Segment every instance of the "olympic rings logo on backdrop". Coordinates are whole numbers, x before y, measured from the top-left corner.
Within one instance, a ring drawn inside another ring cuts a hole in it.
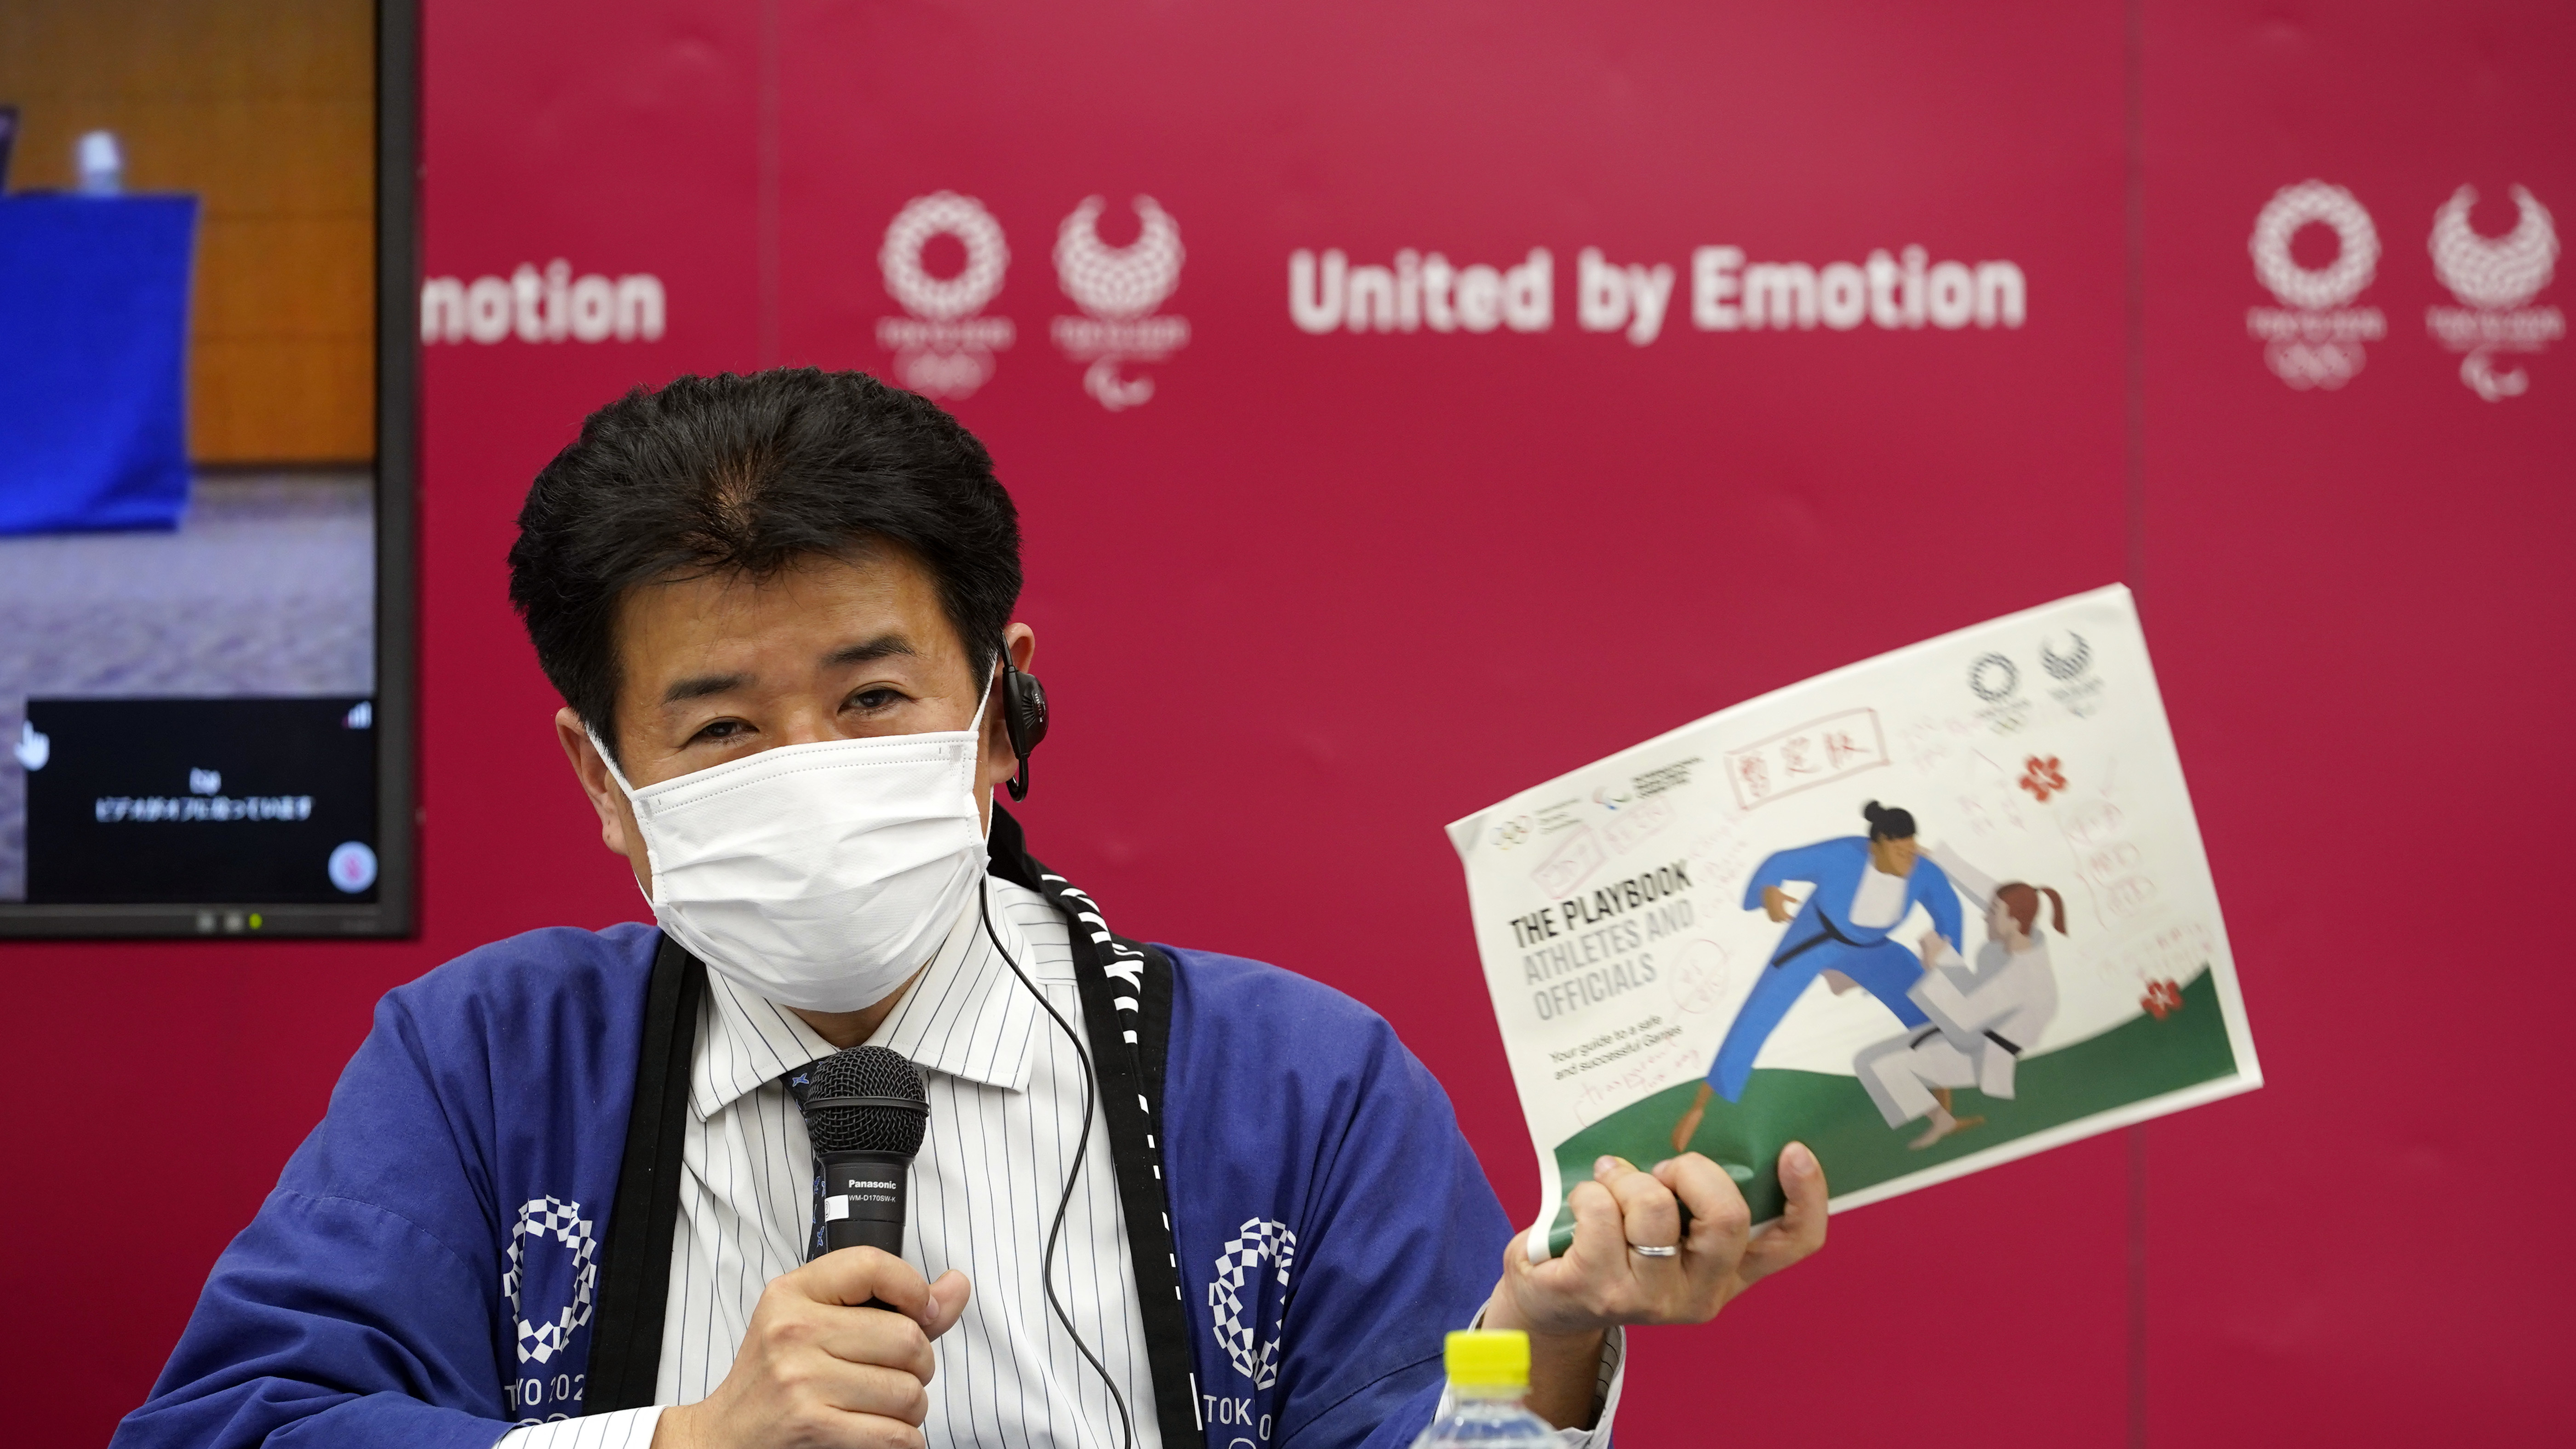
[[[2264,343],[2265,364],[2294,390],[2338,389],[2358,374],[2366,360],[2363,343],[2386,337],[2385,317],[2378,308],[2350,306],[2374,279],[2382,247],[2369,213],[2348,190],[2316,179],[2280,188],[2260,211],[2247,245],[2257,279],[2282,305],[2248,309],[2248,334]],[[2325,264],[2312,268],[2298,261],[2292,250],[2293,237],[2311,225],[2331,232],[2337,251]]]
[[[2259,214],[2249,245],[2259,281],[2287,306],[2318,310],[2340,307],[2352,301],[2373,280],[2381,248],[2369,215],[2346,189],[2316,180],[2281,188]],[[2292,256],[2291,237],[2308,224],[2321,224],[2335,233],[2338,254],[2322,268],[2307,269]]]
[[[914,199],[890,223],[878,256],[887,291],[915,317],[948,321],[976,313],[1000,291],[1010,254],[1000,226],[979,201],[953,193],[941,192]],[[930,239],[944,234],[961,242],[965,252],[965,266],[955,278],[932,278],[922,266],[922,252]]]
[[[878,343],[894,354],[893,373],[903,385],[928,397],[960,399],[970,396],[995,374],[998,354],[1009,349],[1017,334],[1010,318],[979,315],[1001,290],[1011,256],[1000,224],[978,199],[942,190],[910,201],[890,222],[877,256],[886,291],[910,316],[879,318],[876,329]],[[933,277],[923,263],[929,241],[943,236],[955,239],[965,251],[964,266],[954,278]]]

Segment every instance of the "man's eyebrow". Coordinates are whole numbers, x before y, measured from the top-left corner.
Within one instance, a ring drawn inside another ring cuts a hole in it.
[[[871,639],[847,645],[826,656],[825,664],[834,666],[866,663],[890,657],[911,657],[919,653],[906,637],[898,633],[888,633]],[[734,691],[750,685],[751,675],[736,673],[693,676],[673,682],[664,692],[661,703],[665,707]]]
[[[897,633],[887,633],[862,642],[847,645],[826,656],[823,662],[827,665],[863,664],[886,658],[915,656],[918,652],[906,637]]]
[[[665,707],[701,698],[730,692],[749,684],[749,676],[740,674],[694,676],[676,681],[667,688],[661,702]]]

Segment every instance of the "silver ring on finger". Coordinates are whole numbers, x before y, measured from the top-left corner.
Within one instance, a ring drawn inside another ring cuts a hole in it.
[[[1630,1243],[1628,1247],[1633,1252],[1644,1257],[1660,1259],[1672,1258],[1678,1255],[1681,1247],[1677,1244],[1673,1245],[1653,1246]]]

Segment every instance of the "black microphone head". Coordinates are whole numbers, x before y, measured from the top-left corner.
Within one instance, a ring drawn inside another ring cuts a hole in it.
[[[817,1152],[869,1151],[890,1153],[909,1158],[917,1153],[925,1133],[928,1110],[924,1086],[914,1065],[900,1054],[881,1046],[864,1045],[844,1050],[813,1065],[804,1112],[812,1147]]]

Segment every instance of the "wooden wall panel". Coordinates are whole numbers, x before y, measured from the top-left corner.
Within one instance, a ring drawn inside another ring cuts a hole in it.
[[[11,0],[0,8],[0,97],[24,112],[12,189],[69,186],[75,137],[94,128],[116,131],[125,150],[128,189],[195,191],[205,200],[197,266],[190,390],[192,454],[202,463],[363,463],[374,456],[372,156],[374,71],[373,6],[362,0]]]

